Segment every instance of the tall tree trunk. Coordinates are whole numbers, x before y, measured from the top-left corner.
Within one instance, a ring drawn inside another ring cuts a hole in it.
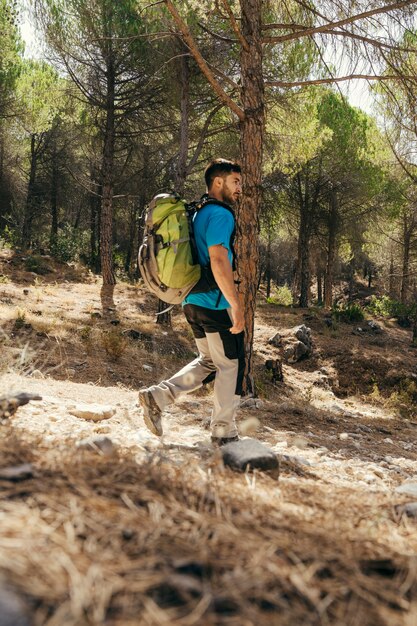
[[[185,45],[181,41],[181,51],[179,75],[181,89],[180,96],[180,113],[181,117],[180,134],[179,142],[180,146],[175,179],[175,187],[179,194],[183,197],[185,189],[185,183],[187,176],[187,164],[189,145],[189,126],[190,104],[189,75],[189,63],[188,50]]]
[[[113,255],[112,251],[113,239],[113,175],[114,159],[115,137],[115,75],[113,58],[110,49],[107,65],[107,88],[106,119],[102,166],[102,198],[100,228],[100,248],[101,268],[103,280],[103,285],[114,285],[116,281],[113,266]]]
[[[244,193],[238,210],[237,229],[238,276],[240,281],[240,289],[246,299],[244,304],[246,332],[245,342],[246,364],[244,392],[255,392],[251,372],[254,332],[254,319],[255,315],[259,265],[259,216],[262,197],[262,172],[263,146],[265,127],[263,62],[261,7],[263,0],[240,0],[241,10],[241,33],[245,43],[241,48],[240,57],[242,89],[242,103],[245,116],[241,122],[240,155]]]
[[[101,192],[101,187],[97,187],[96,172],[94,165],[91,165],[90,172],[90,177],[91,191],[89,195],[90,219],[90,268],[97,273],[101,270],[98,266],[99,256],[97,246],[97,236],[99,232],[99,217],[101,200],[100,195],[96,195]],[[97,191],[97,193],[93,193],[93,189]]]
[[[268,236],[267,250],[266,269],[266,273],[265,271],[267,289],[266,292],[266,297],[269,298],[271,293],[271,242],[272,238],[270,230],[269,229]]]
[[[51,220],[50,243],[51,249],[56,243],[58,235],[58,187],[59,183],[58,172],[58,168],[56,162],[56,154],[54,150],[53,159],[52,171],[51,190]]]
[[[22,245],[23,249],[27,249],[30,246],[32,233],[32,225],[35,207],[34,206],[34,194],[36,178],[37,163],[38,153],[36,148],[37,144],[37,138],[36,134],[32,134],[31,137],[30,162],[30,169],[27,193],[22,231]]]
[[[323,279],[322,270],[318,268],[317,275],[317,303],[320,307],[323,303]]]
[[[395,268],[394,267],[394,260],[393,255],[391,250],[390,264],[389,273],[389,285],[388,289],[390,298],[393,299],[395,298],[395,289],[394,272]]]
[[[325,308],[329,309],[332,307],[333,295],[333,281],[334,265],[336,256],[337,248],[338,213],[338,201],[336,192],[333,188],[331,191],[328,224],[328,238],[327,259],[324,286],[324,304]]]
[[[300,217],[298,239],[297,274],[297,282],[300,290],[299,301],[299,306],[304,308],[309,306],[310,280],[310,243],[312,231],[312,217],[310,191],[310,184],[308,164],[304,171],[304,190],[303,187],[301,173],[297,174],[298,193]]]
[[[400,298],[401,303],[405,304],[407,302],[409,287],[409,265],[410,257],[411,235],[411,230],[405,226],[404,229],[403,247],[402,270]]]

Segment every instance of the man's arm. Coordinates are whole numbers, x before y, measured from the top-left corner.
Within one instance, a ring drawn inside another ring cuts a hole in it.
[[[211,246],[208,249],[210,258],[211,268],[216,282],[222,293],[230,305],[233,323],[230,332],[234,334],[241,333],[244,329],[244,319],[243,310],[241,306],[239,296],[235,286],[232,267],[228,257],[228,250],[220,244]]]

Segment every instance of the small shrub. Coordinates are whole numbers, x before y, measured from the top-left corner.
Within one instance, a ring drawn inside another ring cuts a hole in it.
[[[356,303],[345,305],[334,305],[332,308],[332,317],[338,321],[349,323],[353,323],[363,321],[365,316],[364,311],[360,305]]]
[[[29,256],[25,261],[25,266],[26,270],[35,273],[39,275],[45,275],[52,272],[51,268],[40,256],[34,255],[36,256]]]
[[[0,238],[0,250],[5,249],[14,249],[18,247],[19,237],[18,233],[13,230],[7,225],[4,229]]]
[[[377,405],[382,403],[383,402],[383,398],[380,391],[377,383],[374,383],[372,392],[369,395],[369,400],[372,404],[376,404]]]
[[[112,361],[117,361],[122,355],[125,351],[127,347],[127,342],[124,336],[119,332],[115,330],[111,330],[103,334],[101,341],[102,345],[106,352],[106,353]]]
[[[277,287],[273,296],[267,298],[267,303],[283,306],[291,306],[293,303],[293,298],[291,290],[286,283],[285,286]]]
[[[0,274],[0,284],[7,284],[11,281],[10,280],[7,276]]]
[[[20,329],[25,325],[26,321],[26,313],[23,309],[18,309],[16,318],[14,324],[15,329],[19,330]]]
[[[379,298],[372,296],[371,301],[367,308],[372,314],[383,317],[395,317],[401,320],[409,319],[415,312],[415,305],[407,305],[392,299],[387,296],[383,296]]]
[[[90,326],[84,326],[78,330],[78,333],[81,340],[84,345],[87,354],[91,354],[93,346],[92,336],[93,334],[93,328]]]
[[[417,386],[416,382],[408,379],[401,381],[399,390],[392,393],[386,402],[386,406],[396,412],[400,417],[407,418],[415,416],[417,411]]]
[[[81,256],[85,255],[88,248],[88,232],[76,230],[67,223],[58,233],[55,239],[51,244],[50,248],[51,254],[54,258],[61,262],[66,263],[79,260]]]

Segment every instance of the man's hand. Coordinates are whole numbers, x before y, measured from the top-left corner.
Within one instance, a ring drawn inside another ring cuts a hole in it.
[[[245,323],[243,311],[240,307],[231,307],[231,313],[233,322],[233,326],[228,330],[233,334],[238,334],[243,331],[245,327]]]

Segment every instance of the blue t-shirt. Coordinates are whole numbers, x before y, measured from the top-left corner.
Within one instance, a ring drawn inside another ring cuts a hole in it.
[[[233,259],[233,253],[230,246],[230,241],[234,228],[234,218],[231,212],[221,206],[214,204],[208,204],[195,214],[193,220],[195,241],[200,265],[205,266],[209,264],[210,260],[208,249],[211,246],[220,244],[228,250],[228,257],[232,265]],[[208,292],[189,294],[185,299],[182,304],[192,304],[211,309],[226,309],[231,307],[222,294],[219,302],[219,290],[215,289]]]

